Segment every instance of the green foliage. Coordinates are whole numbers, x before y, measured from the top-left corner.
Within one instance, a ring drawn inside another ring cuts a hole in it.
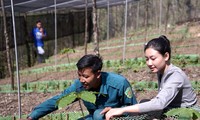
[[[139,81],[134,83],[133,82],[133,86],[136,91],[142,91],[152,89],[154,90],[158,88],[158,86],[157,82],[151,81]]]
[[[191,54],[189,55],[176,55],[172,57],[172,63],[181,67],[185,67],[187,65],[196,65],[200,63],[200,56],[196,54]]]
[[[61,98],[57,101],[58,108],[60,109],[70,104],[77,98],[78,98],[78,96],[76,92],[73,92]]]
[[[33,69],[27,70],[22,70],[20,71],[20,75],[24,75],[37,74],[41,74],[47,72],[56,72],[69,71],[76,70],[76,68],[75,63],[71,63],[69,64],[61,64],[54,66],[55,65],[49,66],[45,66],[47,67]]]
[[[144,67],[146,66],[145,61],[145,59],[143,58],[136,58],[132,59],[128,59],[124,61],[124,64],[122,60],[108,60],[104,62],[104,67],[107,68],[112,68],[114,72],[119,73],[119,74],[126,71],[127,70],[131,69],[135,72],[138,72],[140,68]]]
[[[175,117],[179,120],[192,120],[190,119],[195,120],[200,119],[200,112],[197,111],[191,108],[175,108],[170,110],[166,113],[164,114],[168,117]]]
[[[22,90],[27,90],[28,86],[27,83],[23,83],[21,86]]]
[[[138,82],[133,85],[135,90],[138,91],[144,91],[146,87],[146,83],[144,82]]]
[[[130,69],[134,71],[134,72],[138,72],[140,68],[146,67],[146,62],[144,58],[135,58],[133,59],[126,59],[123,64],[123,61],[121,60],[110,60],[104,61],[104,69],[109,68],[113,69],[114,72],[118,73],[125,72],[125,71]],[[20,70],[20,75],[40,74],[47,72],[58,72],[69,71],[76,70],[76,66],[75,63],[72,63],[68,64],[61,64],[54,66],[47,66],[42,68],[38,68],[29,70]],[[200,65],[200,56],[196,54],[191,54],[187,55],[178,55],[172,56],[172,63],[176,65],[182,67],[180,68],[185,67],[191,65]]]
[[[197,81],[193,81],[191,82],[192,86],[195,90],[196,91],[200,93],[200,83],[197,79]]]
[[[70,104],[76,99],[83,99],[85,101],[95,104],[96,98],[96,92],[86,91],[82,91],[80,92],[73,92],[64,96],[61,98],[56,102],[59,109],[60,109]]]
[[[50,81],[42,81],[38,82],[22,83],[21,86],[21,92],[47,92],[62,91],[66,88],[70,86],[71,85],[73,81],[71,80],[52,80]],[[141,81],[137,81],[131,80],[132,83],[131,83],[135,90],[137,91],[152,90],[156,90],[158,87],[158,85],[156,81],[147,81],[143,80]],[[17,92],[17,90],[11,90],[11,85],[0,85],[0,93]],[[200,84],[199,80],[195,80],[197,81],[191,81],[192,86],[197,94],[200,93]],[[15,86],[17,86],[16,84]]]
[[[71,53],[75,53],[75,49],[69,48],[65,48],[61,50],[60,53],[61,54]]]
[[[125,68],[127,69],[131,69],[135,72],[138,72],[140,68],[142,68],[146,66],[146,62],[144,58],[135,58],[133,59],[127,59],[124,63]]]
[[[158,83],[156,82],[151,81],[147,83],[148,88],[153,89],[157,89],[158,87]]]
[[[42,120],[66,120],[66,114],[58,113],[55,115],[51,114],[43,117],[39,119]]]
[[[94,92],[84,91],[83,91],[79,94],[77,95],[81,95],[78,97],[82,99],[85,101],[87,101],[91,103],[95,104],[96,98],[96,96]]]
[[[104,63],[106,65],[104,66],[108,68],[112,66],[110,60],[108,60]]]
[[[39,119],[42,120],[76,120],[82,117],[82,113],[78,111],[74,111],[76,112],[70,112],[64,113],[66,112],[59,113],[55,113],[49,114]],[[12,116],[7,116],[3,117],[5,116],[0,116],[0,120],[14,120],[14,118],[13,114]],[[22,115],[22,119],[25,120],[27,116],[28,115]],[[88,113],[88,111],[84,111],[84,115],[87,115]],[[18,120],[18,117],[20,116],[15,116],[16,119]]]
[[[62,91],[66,88],[71,85],[72,81],[73,80],[53,80],[49,81],[45,81],[37,82],[33,82],[27,83],[29,82],[23,83],[19,86],[21,86],[21,92],[47,92],[58,91]],[[17,90],[11,90],[11,85],[0,85],[0,92],[2,93],[13,92],[17,92]],[[15,86],[17,86],[16,84]]]

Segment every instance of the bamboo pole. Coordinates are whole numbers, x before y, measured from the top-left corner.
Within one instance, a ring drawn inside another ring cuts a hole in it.
[[[21,119],[21,102],[20,87],[20,83],[19,74],[18,59],[18,52],[16,39],[16,35],[15,22],[14,9],[13,0],[11,0],[11,4],[12,16],[13,30],[14,39],[15,49],[16,64],[16,69],[17,79],[18,93],[18,108],[19,112],[18,110],[19,114],[19,118]]]

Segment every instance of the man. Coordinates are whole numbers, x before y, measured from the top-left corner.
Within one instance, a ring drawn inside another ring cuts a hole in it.
[[[100,94],[96,95],[97,99],[96,98],[96,103],[94,104],[84,101],[83,102],[89,112],[89,115],[84,117],[85,120],[101,120],[105,119],[104,116],[105,112],[103,111],[107,111],[107,109],[118,107],[122,107],[123,106],[136,104],[137,102],[132,90],[131,86],[127,80],[127,79],[120,75],[114,74],[115,73],[103,72],[101,71],[103,63],[101,58],[95,55],[86,55],[81,58],[76,65],[77,65],[79,78],[69,87],[63,91],[60,95],[55,96],[51,98],[34,108],[34,109],[27,119],[31,120],[35,120],[59,108],[56,105],[56,101],[63,96],[68,94],[72,92],[79,92],[85,90],[91,91],[95,91],[99,93]]]
[[[43,56],[45,52],[43,48],[44,47],[44,43],[43,41],[46,36],[46,31],[42,28],[42,24],[40,20],[36,22],[36,27],[34,27],[32,31],[32,35],[34,40],[34,44],[37,50],[38,58],[38,63],[40,63],[44,62]]]

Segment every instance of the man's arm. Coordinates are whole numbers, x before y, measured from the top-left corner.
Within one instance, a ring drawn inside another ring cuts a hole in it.
[[[29,116],[32,120],[36,120],[54,111],[58,109],[56,105],[56,101],[60,98],[61,95],[56,95],[58,96],[55,96],[47,100],[34,108],[32,112]]]
[[[66,89],[59,95],[53,97],[45,101],[39,105],[35,107],[31,113],[28,117],[29,118],[31,119],[29,120],[36,120],[54,111],[58,109],[58,107],[56,105],[57,100],[61,98],[61,97],[77,90],[75,89],[80,86],[77,86],[77,85],[79,81],[76,80],[71,86]]]
[[[42,34],[42,38],[44,38],[48,35],[47,34],[46,30],[42,28],[43,30]]]

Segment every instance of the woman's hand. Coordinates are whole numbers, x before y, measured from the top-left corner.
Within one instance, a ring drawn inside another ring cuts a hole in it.
[[[123,113],[123,108],[113,108],[115,109],[110,109],[106,114],[106,120],[109,120],[115,116],[119,116],[123,114],[124,112]]]
[[[106,113],[111,109],[113,109],[111,107],[107,107],[103,109],[100,114],[105,114]]]

